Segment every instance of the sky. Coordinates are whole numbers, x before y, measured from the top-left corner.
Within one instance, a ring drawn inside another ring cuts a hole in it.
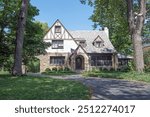
[[[65,27],[69,30],[91,30],[93,29],[92,24],[93,26],[93,22],[88,18],[92,15],[93,11],[93,8],[87,5],[84,5],[80,3],[80,0],[31,0],[31,3],[32,5],[37,7],[40,11],[39,14],[40,12],[39,16],[36,16],[35,19],[39,21],[48,23],[49,27],[58,19],[60,20]]]

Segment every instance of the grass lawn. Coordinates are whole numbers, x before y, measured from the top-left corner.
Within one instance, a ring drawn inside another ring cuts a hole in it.
[[[59,99],[63,100],[82,99],[90,99],[90,93],[88,88],[80,83],[79,82],[62,80],[47,78],[40,78],[25,76],[20,77],[16,77],[8,75],[0,74],[0,99],[3,100],[43,100],[52,100]]]
[[[145,82],[150,83],[150,73],[144,73],[130,72],[126,72],[112,71],[93,71],[89,72],[84,72],[83,75],[85,76],[94,77],[109,78],[123,79],[130,80],[141,81]]]

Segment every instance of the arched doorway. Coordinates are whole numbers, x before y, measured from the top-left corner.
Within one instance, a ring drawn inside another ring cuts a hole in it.
[[[75,66],[76,70],[84,70],[84,57],[80,55],[76,57],[75,62]]]

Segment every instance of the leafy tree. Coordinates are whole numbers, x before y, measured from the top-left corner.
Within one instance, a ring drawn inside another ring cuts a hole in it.
[[[40,27],[43,25],[45,25],[45,23],[42,23],[38,21],[37,23],[37,21],[35,22],[30,21],[30,22],[29,21],[27,22],[26,31],[25,40],[23,48],[23,62],[26,67],[28,65],[30,61],[32,61],[36,60],[36,56],[41,55],[39,54],[44,54],[46,52],[45,49],[46,48],[51,45],[49,44],[51,43],[47,43],[42,40],[44,39],[42,39],[45,33],[48,26],[43,27],[43,29]],[[28,24],[29,22],[30,24]]]
[[[126,14],[125,12],[127,8],[125,2],[122,3],[122,0],[95,0],[95,2],[92,2],[92,0],[89,0],[89,5],[91,5],[95,8],[94,9],[92,16],[90,18],[94,23],[93,27],[95,28],[108,27],[110,32],[110,37],[111,41],[113,44],[115,48],[118,52],[125,53],[131,53],[131,41],[129,36],[128,25],[128,21],[124,19],[128,19],[126,18]],[[81,2],[85,4],[86,2],[86,0],[81,0]]]
[[[16,31],[17,27],[17,21],[21,4],[21,0],[0,0],[0,41],[1,41],[0,46],[0,68],[4,68],[7,70],[11,71],[14,60],[14,56],[15,44]],[[22,61],[26,66],[33,58],[34,61],[34,57],[38,55],[38,54],[45,53],[44,49],[51,45],[48,43],[43,42],[43,33],[44,35],[46,31],[48,26],[46,23],[42,23],[38,21],[35,21],[34,17],[38,15],[39,15],[39,10],[35,7],[30,4],[30,2],[29,1],[28,8],[28,12],[26,24],[27,24],[25,30],[24,37]]]
[[[17,8],[19,7],[16,7],[16,3],[20,4],[21,3],[17,1],[19,0],[0,0],[0,68],[7,66],[7,63],[11,60],[9,59],[12,53],[12,49],[14,48],[12,39],[13,41],[14,36],[11,35],[12,31],[9,29],[12,28],[13,22],[11,21],[16,21],[15,18],[18,11]],[[15,22],[14,24],[16,24]]]
[[[35,21],[36,25],[37,24],[43,29],[44,33],[44,34],[48,31],[49,27],[48,28],[48,23],[43,23],[39,21]]]
[[[116,41],[116,44],[113,44],[116,46],[117,44],[122,46],[123,44],[123,48],[126,47],[128,48],[131,40],[129,38],[133,39],[132,40],[133,47],[134,53],[134,58],[137,72],[143,72],[144,66],[143,58],[142,41],[142,37],[141,37],[145,19],[146,17],[146,12],[148,17],[149,16],[147,11],[146,8],[148,9],[150,2],[149,0],[93,0],[79,0],[84,4],[88,1],[89,5],[93,5],[94,7],[94,11],[92,17],[91,15],[91,19],[94,23],[95,21],[95,26],[100,25],[104,25],[109,27],[112,34],[111,35],[111,39]],[[115,42],[113,41],[112,41],[113,43]],[[127,43],[127,44],[124,43],[128,42]],[[119,46],[118,50],[120,48]]]

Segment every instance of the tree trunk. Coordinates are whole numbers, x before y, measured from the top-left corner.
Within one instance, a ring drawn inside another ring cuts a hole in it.
[[[14,54],[14,64],[12,72],[12,75],[22,75],[22,49],[23,47],[24,33],[26,21],[27,11],[28,4],[28,0],[22,0],[22,2],[19,15],[18,20],[17,28],[16,37],[15,53]]]
[[[139,7],[140,10],[139,13],[133,12],[133,0],[126,0],[127,4],[127,9],[128,19],[130,31],[133,44],[134,50],[134,59],[137,73],[138,72],[143,72],[144,68],[143,52],[142,45],[142,39],[141,34],[144,23],[146,12],[146,0],[140,0],[139,3],[140,3],[139,5],[140,9]]]
[[[134,50],[134,59],[136,68],[136,72],[137,71],[141,73],[143,72],[144,66],[143,54],[142,41],[141,35],[136,32],[137,33],[133,33],[132,36],[132,38]]]

